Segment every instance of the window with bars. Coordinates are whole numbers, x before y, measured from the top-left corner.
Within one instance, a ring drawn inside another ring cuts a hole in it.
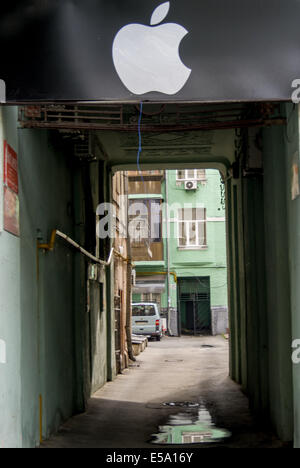
[[[178,210],[178,229],[179,247],[186,248],[199,248],[207,246],[206,229],[206,208],[186,208]]]
[[[200,180],[206,180],[206,173],[205,169],[194,169],[190,170],[178,170],[176,171],[177,173],[176,177],[178,181]]]

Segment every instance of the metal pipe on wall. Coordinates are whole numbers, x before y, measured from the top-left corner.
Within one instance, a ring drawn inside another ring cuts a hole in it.
[[[80,251],[81,253],[89,258],[94,262],[106,266],[110,266],[112,259],[114,253],[121,256],[114,248],[111,249],[109,257],[107,261],[102,260],[91,254],[72,239],[70,237],[58,230],[53,230],[51,234],[50,242],[48,244],[40,243],[38,244],[38,248],[43,250],[52,251],[54,247],[56,236],[59,236],[76,249]]]
[[[169,214],[169,210],[168,199],[169,201],[168,192],[168,172],[166,169],[165,174],[165,189],[166,195],[165,193],[166,207],[166,238],[167,260],[167,297],[168,305],[167,303],[168,325],[168,331],[170,336],[173,336],[170,323],[171,319],[170,306],[171,306],[170,287],[170,249],[169,245],[170,233]]]

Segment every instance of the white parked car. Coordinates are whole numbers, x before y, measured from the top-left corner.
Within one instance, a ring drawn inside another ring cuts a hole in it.
[[[132,303],[132,330],[133,334],[140,335],[144,335],[148,336],[155,337],[157,341],[160,341],[163,335],[162,320],[160,316],[158,304],[154,303],[148,303],[143,302],[139,303]]]

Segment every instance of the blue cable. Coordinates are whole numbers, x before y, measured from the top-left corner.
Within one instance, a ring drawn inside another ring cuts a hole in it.
[[[142,151],[142,138],[141,125],[143,113],[143,102],[140,102],[140,113],[138,123],[138,128],[139,146],[137,156],[137,164],[138,170],[142,180],[144,187],[145,194],[147,193],[146,188],[145,182],[143,177],[142,172],[140,165],[140,158]],[[148,248],[149,251],[150,249],[150,245],[149,241],[145,238],[145,242]],[[148,200],[148,202],[148,213],[149,211],[150,205]]]
[[[144,184],[144,180],[143,177],[141,173],[142,173],[140,166],[140,158],[142,151],[142,141],[141,126],[143,111],[143,102],[141,102],[140,105],[140,113],[138,123],[138,127],[139,145],[137,157],[137,164],[138,170],[141,176],[143,182]]]

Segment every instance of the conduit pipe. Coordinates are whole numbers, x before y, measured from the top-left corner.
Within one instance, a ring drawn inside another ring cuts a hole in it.
[[[91,254],[72,239],[70,237],[58,230],[53,230],[51,234],[50,240],[48,244],[42,243],[38,243],[38,249],[49,251],[53,251],[55,244],[56,236],[58,236],[65,240],[68,243],[78,250],[84,255],[89,258],[95,263],[100,264],[104,266],[110,266],[114,254],[120,258],[127,263],[131,263],[130,259],[126,258],[113,248],[111,249],[109,257],[107,261],[102,260]]]

